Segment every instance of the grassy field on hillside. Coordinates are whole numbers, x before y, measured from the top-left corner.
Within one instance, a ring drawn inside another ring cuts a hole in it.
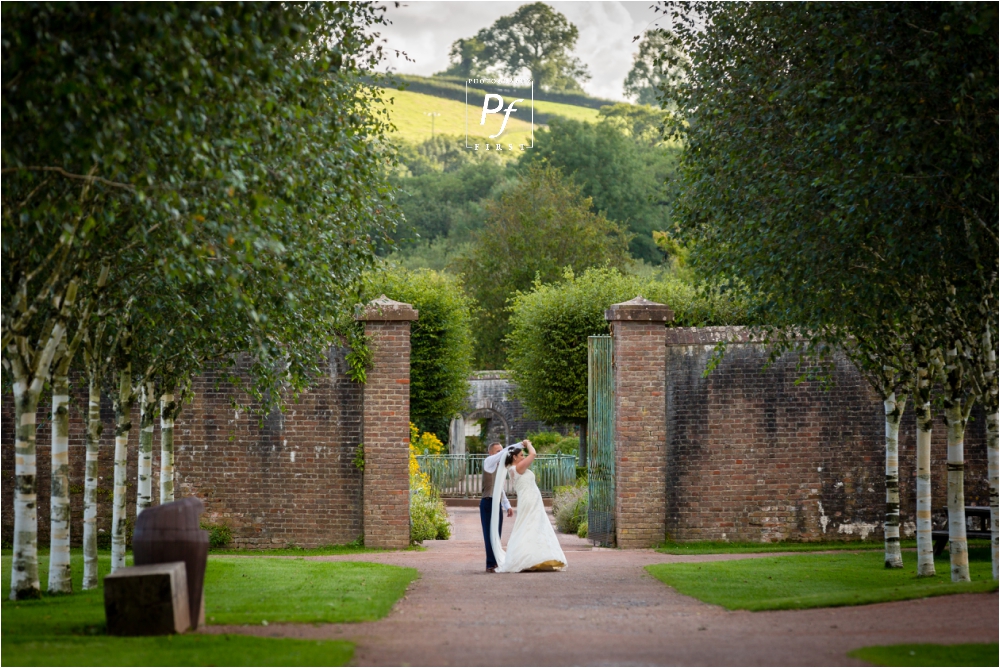
[[[503,114],[488,115],[486,125],[479,126],[481,105],[470,105],[468,112],[465,103],[409,91],[385,90],[385,98],[395,100],[389,107],[390,117],[397,128],[396,136],[415,143],[421,142],[431,137],[432,118],[426,114],[433,113],[441,114],[433,119],[435,134],[466,136],[467,121],[470,141],[485,143],[488,137],[499,129]],[[517,116],[511,115],[501,139],[516,147],[521,143],[531,144],[530,105],[523,103],[516,107],[521,110]],[[598,118],[598,110],[557,103],[535,101],[535,113],[557,115],[576,120],[595,122]],[[536,130],[541,126],[536,122]]]

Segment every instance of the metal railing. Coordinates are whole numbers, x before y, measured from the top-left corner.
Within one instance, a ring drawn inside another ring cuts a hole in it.
[[[457,498],[473,498],[481,496],[484,454],[465,454],[463,455],[420,455],[416,457],[421,470],[429,475],[432,483],[442,497]],[[577,455],[550,454],[552,455],[537,455],[531,467],[536,476],[536,483],[543,496],[553,496],[555,487],[573,484],[576,478]],[[505,488],[508,497],[516,497],[512,480],[508,477]]]

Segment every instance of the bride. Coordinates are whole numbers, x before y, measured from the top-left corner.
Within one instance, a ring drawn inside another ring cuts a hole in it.
[[[494,480],[493,505],[490,528],[492,547],[498,563],[497,572],[511,572],[563,570],[566,566],[566,559],[545,510],[540,492],[535,482],[535,477],[530,467],[537,454],[529,440],[512,445],[484,460],[484,468],[489,474],[499,470]],[[503,550],[498,530],[501,496],[508,470],[514,481],[514,486],[517,496],[517,515],[507,550]]]

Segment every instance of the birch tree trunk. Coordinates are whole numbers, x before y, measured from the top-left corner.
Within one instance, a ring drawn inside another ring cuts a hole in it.
[[[168,503],[174,501],[174,419],[178,405],[175,400],[175,396],[171,390],[161,395],[160,400],[161,429],[160,470],[160,504]]]
[[[132,385],[130,364],[126,364],[119,372],[119,386],[115,406],[116,421],[115,438],[113,509],[111,543],[112,547],[111,566],[112,573],[125,566],[126,536],[126,524],[127,518],[126,505],[128,441],[131,424]]]
[[[987,359],[987,372],[984,403],[986,415],[986,436],[987,444],[991,542],[992,566],[992,575],[994,580],[998,580],[998,563],[1000,563],[1000,539],[998,539],[998,523],[1000,519],[998,511],[998,473],[1000,473],[1000,463],[998,455],[998,441],[1000,441],[1000,415],[998,415],[998,404],[1000,404],[1000,388],[998,384],[996,351],[992,344],[992,338],[988,326],[984,333],[983,341]]]
[[[998,425],[998,412],[994,410],[987,415],[986,420],[988,463],[989,500],[990,506],[992,569],[993,580],[998,580],[998,563],[1000,563],[1000,540],[998,540],[998,473],[1000,469],[998,465],[998,442],[1000,435],[1000,425]]]
[[[70,556],[70,530],[69,467],[69,416],[68,412],[69,396],[68,370],[71,360],[70,351],[64,340],[59,349],[60,360],[53,373],[52,384],[51,472],[50,505],[50,557],[47,589],[49,593],[72,593],[72,578]]]
[[[947,498],[949,533],[949,545],[952,582],[970,582],[964,499],[964,436],[967,417],[964,413],[961,401],[953,401],[949,399],[946,403],[946,416],[948,425],[947,462]]]
[[[84,569],[83,590],[97,588],[98,582],[97,525],[97,493],[99,452],[100,440],[103,429],[100,412],[100,404],[101,396],[99,379],[92,376],[89,380],[89,389],[84,492],[83,535]]]
[[[13,388],[15,400],[15,466],[14,527],[10,597],[13,601],[41,596],[37,556],[37,496],[36,425],[38,402],[55,353],[65,334],[64,324],[57,321],[51,328],[43,349],[32,355],[25,337],[12,338],[8,346],[8,359],[14,379]]]
[[[933,414],[931,409],[929,368],[921,365],[917,373],[916,402],[916,418],[917,426],[916,449],[916,529],[918,565],[917,576],[932,576],[936,574],[933,555],[931,493],[931,441],[933,425]]]
[[[899,511],[900,507],[898,457],[898,437],[900,421],[906,404],[906,397],[897,398],[893,392],[884,402],[885,418],[886,459],[885,463],[886,491],[886,516],[884,529],[885,551],[885,568],[903,568],[903,562],[900,549],[900,537],[899,533],[900,519]]]
[[[153,452],[154,420],[156,404],[155,383],[148,381],[142,384],[139,397],[140,415],[140,423],[138,457],[136,512],[136,517],[152,505],[152,460]]]
[[[16,600],[41,597],[37,560],[36,459],[36,431],[37,393],[32,393],[23,379],[14,381],[16,438],[15,447],[14,542],[12,558],[12,573],[10,599]]]

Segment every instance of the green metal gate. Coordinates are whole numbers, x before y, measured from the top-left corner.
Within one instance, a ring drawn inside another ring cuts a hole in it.
[[[588,341],[588,486],[588,536],[595,545],[615,546],[615,471],[614,426],[613,346],[611,336],[589,336]]]

